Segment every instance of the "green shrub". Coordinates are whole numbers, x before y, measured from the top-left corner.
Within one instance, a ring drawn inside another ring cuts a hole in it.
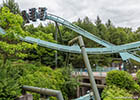
[[[133,95],[129,93],[126,89],[122,89],[114,85],[112,86],[108,86],[103,90],[102,95],[103,100],[133,100]]]
[[[62,91],[66,91],[65,92],[70,100],[75,97],[76,97],[76,94],[77,86],[80,85],[77,81],[77,79],[76,79],[71,76],[71,72],[73,71],[72,66],[68,67],[65,67],[61,69],[62,73],[64,76],[63,75],[65,82],[63,86]]]
[[[133,79],[133,78],[128,72],[115,70],[113,71],[111,71],[107,73],[106,82],[106,83],[108,86],[113,85],[115,85],[121,88],[127,89],[128,90],[132,90],[133,91],[135,89],[139,87]]]
[[[11,68],[11,63],[8,61],[5,66],[0,66],[0,100],[13,100],[17,98],[17,97],[20,93],[20,86],[18,81],[16,80],[18,80],[20,76],[19,77],[19,72],[16,68],[12,67]]]
[[[5,66],[4,67],[0,67],[0,100],[13,100],[19,96],[20,94],[21,96],[21,86],[26,85],[38,87],[45,88],[53,89],[62,91],[62,93],[64,97],[65,100],[68,100],[68,98],[73,97],[74,94],[76,94],[76,88],[78,84],[77,85],[76,79],[72,78],[70,75],[71,70],[69,70],[66,68],[59,68],[54,70],[49,67],[40,65],[40,66],[35,65],[37,64],[30,64],[27,62],[21,60],[12,62],[12,63],[8,60]],[[34,100],[39,100],[40,95],[35,94],[34,96]],[[55,98],[51,98],[50,100],[55,100]]]
[[[20,80],[20,84],[25,85],[38,87],[42,88],[46,88],[58,90],[62,91],[63,97],[64,95],[65,100],[68,100],[68,97],[71,96],[77,92],[73,92],[75,91],[77,86],[76,81],[72,78],[70,78],[69,73],[68,75],[67,69],[63,68],[56,69],[54,70],[49,67],[43,66],[41,66],[37,68],[38,69],[33,72],[34,73],[28,72],[29,73],[26,72],[24,73],[27,73],[27,74],[21,77]],[[38,94],[34,94],[34,100],[39,100],[39,96],[40,97]],[[52,100],[56,100],[53,98],[49,99]]]

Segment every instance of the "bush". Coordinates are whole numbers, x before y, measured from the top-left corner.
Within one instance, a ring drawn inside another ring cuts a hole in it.
[[[80,85],[77,81],[77,79],[76,79],[71,76],[72,70],[73,72],[72,66],[68,66],[70,67],[66,67],[62,68],[62,73],[64,76],[63,75],[65,82],[63,86],[62,91],[66,91],[65,92],[67,95],[69,99],[70,100],[75,97],[76,97],[76,94],[77,86]]]
[[[133,95],[129,93],[126,89],[122,89],[114,85],[112,86],[108,86],[103,90],[102,95],[103,100],[133,100],[132,95],[133,97]]]
[[[60,71],[56,70],[54,72],[51,68],[44,66],[40,67],[39,66],[38,70],[33,73],[29,73],[24,76],[23,75],[20,79],[20,83],[24,85],[33,86],[37,87],[44,88],[54,89],[61,90],[62,87],[65,81],[63,78],[62,72],[61,74]],[[39,95],[36,94],[35,96],[35,100],[39,100]]]
[[[62,91],[62,93],[64,97],[65,100],[68,100],[68,98],[73,96],[73,94],[76,94],[76,91],[75,91],[78,84],[76,83],[76,79],[72,78],[70,75],[71,70],[69,70],[66,68],[59,68],[54,70],[49,67],[38,64],[34,65],[27,62],[21,60],[12,62],[12,63],[8,60],[5,66],[4,67],[0,67],[0,100],[12,100],[16,99],[19,95],[21,95],[21,87],[24,85],[33,86],[37,87],[53,89]],[[34,100],[39,100],[40,95],[34,94]],[[50,100],[55,100],[55,98],[51,98]],[[40,65],[40,66],[39,67],[36,65]]]
[[[8,61],[5,66],[0,66],[0,100],[13,100],[17,98],[17,97],[20,93],[20,86],[18,80],[20,76],[19,75],[19,71],[17,71],[17,69],[13,67],[11,67],[11,63]]]
[[[133,90],[139,87],[133,79],[133,78],[128,72],[115,70],[113,71],[111,71],[107,73],[106,82],[106,83],[108,86],[112,85],[116,85],[117,87],[124,88],[125,89],[135,91]]]
[[[56,69],[54,70],[49,67],[43,66],[41,66],[37,68],[38,69],[33,71],[35,72],[30,72],[26,70],[24,73],[28,73],[26,75],[24,74],[20,79],[20,84],[25,85],[38,87],[43,88],[47,88],[51,89],[60,90],[62,93],[65,100],[68,100],[68,96],[69,97],[76,93],[77,92],[73,92],[76,90],[77,85],[76,80],[70,77],[68,73],[66,68]],[[38,94],[34,94],[34,100],[39,100],[40,96]],[[53,98],[49,99],[52,100],[56,100]]]

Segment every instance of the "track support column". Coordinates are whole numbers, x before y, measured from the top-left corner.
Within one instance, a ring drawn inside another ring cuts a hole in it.
[[[57,43],[57,36],[58,32],[59,28],[58,30],[58,25],[56,21],[55,23],[56,29],[55,36],[54,36]],[[58,57],[56,56],[58,56],[57,51],[56,49],[55,56],[55,68],[57,68],[58,62],[57,61]]]
[[[89,75],[90,82],[92,89],[93,92],[95,97],[95,100],[101,100],[97,87],[93,74],[90,63],[88,57],[85,47],[83,40],[81,36],[74,38],[73,40],[69,41],[69,45],[72,45],[74,43],[78,41],[78,42],[80,46],[84,61],[86,67],[88,72],[88,77]]]

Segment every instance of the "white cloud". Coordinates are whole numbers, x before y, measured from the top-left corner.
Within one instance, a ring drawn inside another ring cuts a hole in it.
[[[109,18],[114,23],[112,24],[119,26],[136,28],[137,27],[140,25],[140,0],[31,0],[16,0],[19,4],[21,9],[28,9],[33,7],[37,7],[36,8],[40,6],[47,7],[49,12],[64,18],[70,21],[74,21],[78,19],[79,18],[83,18],[86,16],[88,16],[94,22],[98,14],[100,16],[103,22],[106,22]],[[3,0],[0,0],[0,2],[1,4]]]

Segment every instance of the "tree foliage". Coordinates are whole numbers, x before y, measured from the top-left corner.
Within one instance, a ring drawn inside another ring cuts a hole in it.
[[[76,88],[78,84],[74,78],[70,77],[71,75],[70,70],[66,68],[59,68],[54,70],[52,69],[48,66],[44,66],[38,63],[34,63],[32,64],[26,61],[20,60],[14,61],[10,61],[8,60],[3,68],[3,66],[0,67],[1,72],[0,75],[0,100],[15,100],[20,94],[21,96],[21,87],[24,85],[33,86],[42,88],[46,88],[58,90],[62,91],[65,100],[68,100],[68,98],[71,98],[75,96],[72,94],[76,94]],[[34,100],[39,100],[40,96],[39,94],[35,94],[34,96]],[[55,98],[51,98],[51,100],[56,100]],[[2,62],[1,63],[2,65]]]
[[[120,88],[114,85],[110,86],[105,87],[105,88],[102,93],[102,99],[105,100],[133,100],[133,95],[129,93],[129,91],[125,89]]]
[[[0,66],[0,72],[1,70],[0,75],[0,100],[13,100],[17,98],[17,97],[20,93],[20,85],[18,80],[20,76],[19,73],[21,72],[17,71],[17,70],[16,68],[11,66],[11,62],[8,61],[5,65],[6,66]],[[0,61],[0,65],[2,65],[2,61]]]
[[[136,74],[137,80],[140,85],[140,70],[138,70]]]
[[[127,72],[123,71],[113,70],[115,71],[111,71],[107,73],[106,82],[107,85],[110,86],[115,85],[120,88],[129,90],[130,91],[135,92],[139,92],[140,90],[140,88],[138,84],[134,81],[132,76]]]
[[[15,0],[3,0],[3,7],[8,7],[12,13],[16,14],[20,14],[20,11],[18,3],[15,2]]]
[[[47,34],[43,31],[41,31],[42,27],[41,24],[38,28],[34,28],[33,25],[25,27],[25,29],[22,29],[22,25],[23,21],[22,17],[20,15],[11,13],[8,8],[4,7],[0,13],[1,14],[0,18],[0,22],[1,20],[0,26],[6,30],[6,34],[5,35],[1,35],[1,37],[0,37],[2,41],[0,41],[1,46],[0,44],[1,54],[2,54],[4,59],[4,63],[8,57],[13,57],[24,58],[32,60],[32,59],[35,60],[41,61],[42,63],[47,65],[51,65],[51,60],[54,60],[50,58],[54,57],[54,51],[51,50],[44,47],[37,46],[35,43],[33,44],[28,43],[20,41],[19,38],[19,36],[25,37],[26,36],[30,36],[35,38],[39,38],[39,39],[48,41],[53,42],[55,42],[53,38],[53,34],[51,33],[47,33]]]
[[[115,27],[111,21],[112,20],[108,20],[104,25],[102,22],[102,21],[98,15],[97,18],[94,24],[88,17],[85,17],[82,21],[80,18],[75,22],[73,23],[79,26],[92,34],[98,37],[111,43],[115,45],[119,45],[133,42],[138,41],[139,41],[140,34],[135,34],[135,32],[133,32],[131,28],[121,27]],[[89,55],[90,60],[91,64],[91,65],[96,64],[103,66],[110,66],[112,62],[111,58],[112,59],[113,59],[117,57],[120,58],[119,54],[107,54],[105,55]],[[99,47],[103,47],[103,46],[97,43],[86,38],[84,38],[85,46],[88,47],[94,48]],[[79,64],[77,63],[72,59],[78,59],[75,61],[79,62],[82,60],[77,58],[79,58],[80,58],[80,56],[78,57],[78,54],[77,56],[73,55],[72,55],[71,59],[70,57],[72,64],[73,62],[74,66],[76,66]],[[69,31],[69,35],[71,32],[71,36],[73,33],[74,38],[75,37],[77,33],[72,32],[69,30],[68,30],[64,33],[68,33]],[[66,37],[68,38],[72,38],[72,36],[71,37]],[[132,63],[135,63],[133,60]],[[66,35],[68,34],[64,34],[64,36]],[[137,52],[138,54],[140,53],[138,52]],[[66,39],[69,40],[71,39]]]
[[[75,32],[59,24],[59,28],[62,35],[62,40],[58,35],[58,41],[54,41],[54,35],[56,31],[54,23],[50,23],[45,26],[41,24],[37,27],[32,26],[34,25],[23,26],[23,18],[19,15],[20,13],[19,9],[18,4],[16,4],[14,0],[7,0],[3,2],[3,6],[0,11],[0,27],[6,30],[6,35],[0,35],[0,57],[2,56],[3,63],[0,67],[1,72],[0,75],[0,94],[1,100],[11,100],[16,98],[20,93],[20,87],[23,85],[28,85],[46,88],[62,90],[64,96],[66,100],[71,97],[75,95],[76,86],[78,85],[75,80],[70,75],[71,70],[66,69],[64,68],[53,70],[49,67],[54,67],[55,62],[54,58],[56,57],[54,55],[56,51],[44,47],[38,46],[36,43],[32,44],[20,41],[19,36],[24,37],[29,36],[43,40],[56,43],[56,42],[62,44],[67,45],[68,41],[79,35]],[[140,27],[134,33],[131,28],[115,27],[111,21],[112,20],[108,20],[104,25],[98,15],[94,24],[87,16],[83,20],[79,19],[73,23],[84,29],[94,35],[98,36],[98,37],[116,45],[119,45],[132,42],[139,41],[140,39]],[[103,95],[104,100],[113,100],[117,96],[132,96],[131,94],[127,93],[129,89],[131,92],[140,91],[140,89],[138,85],[127,72],[121,71],[112,71],[108,73],[106,80],[108,87],[105,88]],[[120,57],[119,54],[109,54],[105,55],[89,55],[91,65],[97,64],[95,65],[110,66],[112,59],[116,57]],[[70,61],[74,67],[84,67],[82,60],[82,56],[80,55],[71,54]],[[84,37],[84,40],[86,47],[96,48],[97,47],[103,47],[103,46]],[[62,68],[65,62],[66,54],[58,51],[58,66]],[[16,62],[14,60],[22,59],[24,61]],[[137,75],[139,81],[139,71]],[[36,99],[40,98],[36,94]],[[9,60],[12,61],[12,64],[9,63]],[[134,64],[136,63],[132,61]]]
[[[5,64],[5,62],[8,57],[12,57],[12,56],[20,58],[23,58],[28,56],[27,54],[31,49],[36,48],[36,45],[33,45],[25,42],[19,41],[19,37],[17,36],[21,36],[24,37],[28,35],[29,35],[29,33],[24,31],[21,27],[21,25],[23,21],[22,17],[20,15],[11,13],[9,9],[7,7],[3,7],[1,12],[0,13],[1,17],[0,15],[0,26],[6,30],[6,34],[5,35],[1,35],[0,38],[1,38],[0,45],[0,51],[3,56],[4,62]]]
[[[35,60],[39,61],[43,64],[48,65],[54,67],[55,61],[54,63],[54,58],[55,50],[52,50],[45,47],[37,46],[38,47],[30,51],[29,56],[25,58],[32,61]],[[30,36],[36,38],[47,41],[52,42],[56,43],[55,42],[55,41],[53,37],[53,31],[49,31],[52,30],[53,30],[54,27],[53,24],[49,24],[48,27],[43,27],[41,23],[36,29],[33,25],[25,26],[25,30],[31,34]]]

